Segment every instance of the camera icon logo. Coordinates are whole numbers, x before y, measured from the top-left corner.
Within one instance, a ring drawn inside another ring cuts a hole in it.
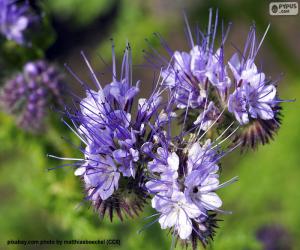
[[[277,5],[273,5],[271,9],[274,14],[278,12],[278,8]]]
[[[289,16],[298,15],[298,2],[271,2],[269,5],[269,14],[273,16]]]

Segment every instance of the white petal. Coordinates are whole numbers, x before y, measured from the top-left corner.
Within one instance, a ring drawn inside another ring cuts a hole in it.
[[[217,178],[211,177],[213,178],[209,177],[205,179],[201,186],[200,190],[201,194],[203,192],[208,192],[218,187],[219,183],[219,180]]]
[[[165,154],[166,154],[164,149],[161,147],[160,146],[157,150],[157,154],[160,158],[164,159]]]
[[[243,112],[241,118],[242,124],[247,124],[249,122],[249,118],[248,113],[244,112],[244,114]]]
[[[178,224],[176,225],[179,236],[182,239],[186,239],[191,235],[192,231],[192,225],[191,221],[187,216],[184,210],[181,209],[179,213],[178,220]]]
[[[193,159],[193,160],[198,158],[200,153],[201,155],[202,153],[202,149],[199,143],[197,142],[193,144],[189,151],[188,156],[189,158]]]
[[[148,181],[146,184],[146,188],[152,192],[156,193],[159,192],[166,192],[167,190],[167,186],[163,183],[160,181]]]
[[[19,30],[24,30],[28,25],[29,21],[27,17],[23,16],[21,16],[17,21],[15,25],[18,29]]]
[[[172,209],[172,205],[173,205],[169,200],[160,198],[159,196],[154,196],[152,200],[151,199],[151,204],[153,208],[160,212],[165,213],[165,214],[170,212]]]
[[[202,194],[201,199],[204,203],[203,205],[208,209],[212,209],[221,207],[222,206],[222,202],[218,195],[216,193],[212,192],[206,194]]]
[[[256,110],[257,113],[260,118],[264,120],[268,120],[273,119],[274,115],[274,113],[272,109],[268,104],[264,103],[259,103],[261,104],[257,105]]]
[[[248,123],[249,121],[248,113],[247,112],[243,112],[240,117],[240,113],[236,112],[234,112],[235,116],[235,117],[240,124],[243,125]]]
[[[171,212],[165,215],[163,215],[160,217],[159,222],[161,226],[162,229],[166,229],[166,228],[174,226],[176,223],[177,215],[176,211],[172,210]]]
[[[213,85],[217,85],[219,81],[219,79],[215,73],[216,72],[208,71],[205,73],[205,75],[208,79]]]
[[[200,46],[195,46],[191,49],[190,54],[192,57],[196,57],[200,56],[201,52],[201,50]]]
[[[179,69],[177,70],[182,70],[186,71],[188,68],[189,70],[189,68],[191,57],[188,53],[184,52],[180,52],[176,51],[174,54],[174,57],[176,62],[175,66]]]
[[[157,208],[159,205],[159,199],[161,199],[157,196],[154,196],[152,200],[151,199],[151,204],[154,209],[158,209]]]
[[[217,63],[219,61],[221,54],[221,48],[218,48],[215,53],[213,57],[214,61]]]
[[[75,176],[80,176],[84,174],[86,170],[86,168],[84,167],[80,167],[76,169],[74,173]]]
[[[185,206],[184,207],[185,212],[189,218],[195,218],[200,216],[201,212],[201,211],[198,206],[197,207],[194,203],[190,202],[186,202]]]
[[[167,161],[168,161],[169,168],[170,166],[172,170],[178,170],[179,164],[179,158],[175,152],[174,152],[168,157]]]
[[[257,101],[262,102],[269,102],[273,101],[276,95],[276,87],[273,85],[267,85],[269,86],[265,86],[262,90],[259,95],[259,100]]]
[[[264,82],[265,78],[265,74],[263,73],[257,73],[259,74],[255,74],[248,78],[248,80],[251,86],[255,88],[257,88]]]
[[[196,119],[193,123],[195,125],[196,125],[200,124],[203,118],[202,112]]]
[[[201,129],[204,131],[207,131],[213,123],[215,121],[211,120],[209,120],[207,121],[202,123]]]
[[[240,62],[239,57],[237,53],[235,53],[231,58],[228,63],[229,66],[236,80],[239,80],[240,76],[239,72],[238,71],[240,67]]]
[[[163,81],[164,84],[169,86],[170,87],[174,87],[176,82],[176,75],[173,69],[165,69],[167,70],[163,70],[161,74]]]

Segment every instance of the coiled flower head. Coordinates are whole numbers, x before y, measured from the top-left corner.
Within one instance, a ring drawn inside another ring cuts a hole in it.
[[[101,215],[105,215],[105,211],[109,211],[111,219],[113,211],[116,211],[121,220],[123,218],[121,210],[131,216],[138,213],[141,209],[148,195],[145,193],[143,172],[145,161],[144,157],[141,152],[141,149],[147,141],[152,139],[153,135],[146,126],[157,112],[158,107],[160,103],[160,98],[157,93],[153,93],[148,99],[141,98],[137,98],[140,88],[139,81],[133,86],[132,73],[131,50],[128,44],[124,54],[120,76],[120,78],[117,78],[116,66],[115,58],[113,49],[113,59],[112,82],[102,87],[84,54],[82,54],[95,82],[97,87],[97,91],[92,90],[86,86],[86,97],[79,101],[80,109],[70,110],[67,113],[68,118],[76,125],[77,134],[85,145],[84,154],[84,158],[75,172],[75,175],[82,177],[87,193],[87,197],[98,210]]]
[[[230,95],[228,99],[228,111],[233,114],[235,118],[241,126],[239,133],[235,137],[234,142],[241,142],[244,147],[250,147],[255,148],[259,143],[264,144],[269,142],[280,127],[281,119],[280,108],[280,102],[287,102],[287,100],[282,100],[278,97],[277,86],[273,80],[266,78],[265,73],[258,69],[255,63],[255,59],[269,28],[269,26],[259,44],[257,44],[255,26],[253,26],[250,31],[246,41],[244,50],[242,55],[234,54],[229,61],[228,64],[232,72],[235,85],[234,91]]]
[[[218,10],[213,21],[213,14],[212,9],[210,11],[207,32],[202,31],[197,28],[193,35],[186,18],[187,31],[189,44],[191,48],[188,52],[171,49],[160,36],[161,42],[168,52],[169,58],[153,55],[148,59],[152,64],[163,65],[161,69],[161,86],[167,89],[174,98],[176,106],[179,110],[184,110],[188,107],[188,111],[180,113],[181,121],[186,120],[186,131],[196,126],[201,127],[202,132],[208,130],[215,120],[214,130],[218,133],[223,131],[227,126],[237,124],[239,128],[232,140],[232,144],[240,143],[245,148],[250,147],[254,148],[258,145],[268,143],[280,127],[280,103],[287,101],[279,99],[276,82],[266,77],[265,73],[256,66],[255,59],[267,33],[269,26],[261,39],[258,43],[255,26],[252,26],[245,44],[244,53],[235,53],[227,63],[225,59],[225,43],[228,36],[230,24],[226,32],[222,32],[219,47],[215,49],[215,45],[218,23]],[[234,131],[230,127],[225,133],[229,135]]]
[[[162,229],[170,228],[173,232],[173,236],[179,238],[187,243],[191,243],[194,249],[196,248],[198,239],[205,246],[209,239],[213,237],[216,224],[215,213],[223,211],[219,209],[223,203],[215,191],[231,183],[237,179],[235,178],[223,184],[219,184],[219,168],[218,164],[220,160],[226,153],[218,150],[218,143],[207,140],[202,144],[198,141],[203,137],[196,133],[190,134],[188,139],[184,136],[185,132],[182,132],[179,136],[172,137],[170,132],[162,131],[162,133],[158,133],[152,151],[148,152],[149,158],[154,159],[148,163],[149,176],[146,185],[148,192],[154,196],[152,199],[152,207],[158,212],[159,216],[158,222],[160,223]]]
[[[45,116],[46,117],[49,105],[61,105],[63,101],[63,93],[65,86],[62,80],[62,76],[55,66],[49,65],[46,61],[40,60],[39,61],[29,62],[23,67],[23,72],[18,74],[11,79],[8,80],[1,90],[0,95],[1,102],[0,102],[2,109],[6,112],[15,116],[19,126],[28,131],[35,132],[40,132],[43,128]]]

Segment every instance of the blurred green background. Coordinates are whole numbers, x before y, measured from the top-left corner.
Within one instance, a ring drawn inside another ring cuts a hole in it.
[[[109,64],[111,52],[109,39],[114,37],[118,57],[122,54],[126,41],[130,41],[133,51],[134,64],[144,63],[142,50],[146,48],[145,37],[156,46],[157,42],[151,33],[160,32],[173,49],[183,50],[188,48],[184,32],[182,10],[185,9],[191,24],[206,28],[209,7],[219,8],[220,15],[224,22],[232,21],[233,25],[227,43],[228,55],[235,50],[233,45],[241,49],[251,24],[255,21],[260,37],[270,22],[271,28],[257,58],[258,64],[262,63],[264,71],[275,79],[284,73],[279,85],[280,96],[284,99],[300,99],[300,16],[269,16],[269,1],[237,0],[213,1],[131,0],[86,0],[45,0],[44,2],[56,35],[55,42],[46,52],[47,58],[61,65],[66,62],[84,79],[89,79],[79,51],[84,49],[98,73],[107,71],[99,55]],[[58,115],[50,118],[47,132],[41,135],[33,135],[23,132],[14,125],[14,121],[4,113],[0,113],[0,249],[113,249],[152,250],[169,249],[171,245],[171,236],[156,224],[139,234],[136,233],[147,222],[143,218],[153,213],[150,207],[137,219],[129,219],[122,223],[115,219],[113,224],[106,220],[101,221],[88,203],[83,202],[83,195],[79,179],[75,177],[71,168],[63,168],[47,171],[62,163],[45,157],[47,153],[68,156],[77,156],[78,152],[60,137],[65,136],[78,145],[78,140],[60,123]],[[223,215],[214,242],[207,248],[212,250],[300,249],[300,194],[299,190],[300,176],[300,103],[296,102],[283,104],[283,123],[275,141],[268,145],[242,155],[237,151],[224,160],[221,180],[225,180],[238,175],[240,181],[219,191],[224,203],[224,209],[233,211],[232,215]],[[7,246],[6,241],[18,239],[35,240],[75,239],[80,240],[121,239],[121,246],[86,245],[42,246]],[[152,86],[153,75],[136,66],[135,78],[142,78],[146,90]],[[79,85],[66,73],[69,86],[78,92]],[[260,237],[267,237],[273,244],[274,248],[266,248]],[[102,77],[109,80],[109,73]]]

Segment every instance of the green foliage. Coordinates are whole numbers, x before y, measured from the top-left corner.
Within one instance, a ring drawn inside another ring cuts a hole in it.
[[[169,25],[168,21],[164,20],[164,21],[160,18],[155,16],[155,14],[150,12],[147,8],[143,6],[142,2],[137,1],[123,0],[120,5],[120,12],[117,19],[112,25],[111,29],[111,33],[103,43],[98,47],[95,57],[98,57],[98,53],[105,59],[111,57],[111,43],[108,38],[113,38],[116,45],[115,50],[117,55],[122,55],[125,48],[127,42],[129,42],[133,52],[132,56],[135,64],[140,63],[142,60],[143,53],[142,52],[143,49],[148,49],[148,46],[144,39],[148,39],[150,43],[154,46],[158,45],[158,39],[153,36],[153,32],[159,32],[162,34],[166,34],[166,29]],[[174,19],[173,24],[177,21]]]
[[[71,21],[73,26],[82,26],[87,25],[93,21],[96,18],[106,13],[106,11],[117,1],[113,0],[109,1],[103,0],[90,0],[86,1],[78,0],[63,0],[65,1],[57,0],[46,0],[45,3],[50,11],[61,19]]]

